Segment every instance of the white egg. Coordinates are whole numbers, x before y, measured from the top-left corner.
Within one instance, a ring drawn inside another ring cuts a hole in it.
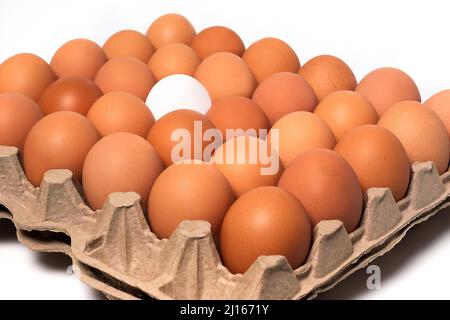
[[[211,106],[211,99],[205,87],[196,79],[190,76],[182,74],[176,74],[165,77],[155,84],[148,96],[146,103],[152,112],[156,120],[157,120],[169,112],[179,109],[190,109],[205,114]]]

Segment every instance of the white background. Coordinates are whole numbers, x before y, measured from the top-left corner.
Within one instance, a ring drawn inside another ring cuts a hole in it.
[[[83,37],[92,39],[102,45],[111,34],[122,29],[134,29],[144,32],[157,16],[170,12],[178,12],[189,18],[198,31],[212,25],[224,25],[232,28],[239,33],[247,45],[260,38],[268,36],[279,37],[287,42],[297,51],[302,63],[319,54],[332,54],[340,57],[350,65],[358,79],[373,69],[384,66],[393,66],[404,70],[414,78],[425,100],[438,90],[450,88],[450,25],[448,1],[394,1],[390,0],[366,1],[293,1],[281,0],[266,1],[150,0],[100,0],[57,1],[43,0],[0,0],[0,62],[12,55],[21,52],[32,52],[48,60],[61,44],[73,38]],[[382,290],[370,291],[365,286],[367,276],[364,270],[356,274],[328,293],[324,294],[322,298],[371,299],[413,299],[450,298],[450,280],[447,276],[450,269],[450,212],[442,212],[436,217],[412,230],[400,245],[376,262],[382,269]],[[0,221],[0,298],[85,299],[101,298],[99,294],[80,283],[73,275],[66,274],[66,269],[70,262],[65,256],[34,253],[18,244],[10,223]]]

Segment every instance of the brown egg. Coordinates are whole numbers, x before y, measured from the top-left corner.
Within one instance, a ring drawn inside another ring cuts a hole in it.
[[[208,91],[213,101],[228,96],[236,95],[238,96],[251,97],[256,87],[256,82],[250,70],[245,62],[238,56],[231,53],[221,52],[212,55],[202,61],[197,70],[195,76],[205,87]]]
[[[281,72],[297,72],[300,67],[300,62],[298,57],[294,50],[286,43],[280,39],[272,38],[264,38],[252,44],[245,52],[242,57],[248,65],[256,78],[257,82],[261,82],[274,74]]]
[[[229,182],[236,196],[240,196],[246,192],[261,186],[272,186],[276,185],[282,172],[282,165],[280,162],[278,154],[268,146],[267,142],[258,138],[250,136],[241,136],[229,140],[217,149],[211,162],[219,169]]]
[[[450,90],[444,90],[437,93],[428,99],[424,104],[424,105],[428,107],[435,112],[442,121],[446,128],[450,137]]]
[[[47,63],[39,57],[33,54],[26,53],[22,53],[11,57],[3,62],[0,66],[0,93],[11,92],[23,94],[36,101],[38,100],[42,93],[55,79],[55,75]]]
[[[93,104],[87,116],[102,136],[118,132],[126,132],[135,134],[144,138],[146,138],[149,131],[155,121],[152,113],[144,102],[132,94],[125,92],[111,92],[104,95]]]
[[[181,222],[185,220],[204,220],[210,223],[213,235],[217,238],[219,234],[223,219],[228,209],[234,201],[234,197],[231,189],[228,183],[221,173],[212,165],[207,164],[200,161],[192,161],[189,163],[179,163],[172,165],[162,172],[154,184],[149,197],[148,206],[148,217],[151,229],[160,239],[165,238],[169,238]]]
[[[301,153],[305,151],[318,148],[333,149],[336,143],[333,133],[326,123],[316,115],[309,112],[299,111],[284,116],[273,125],[271,130],[278,130],[278,138],[279,147],[274,147],[271,134],[268,135],[268,142],[278,153],[283,164],[286,167]]]
[[[323,149],[315,149],[303,153],[298,156],[283,173],[278,184],[280,187],[294,195],[303,205],[313,225],[314,226],[323,220],[339,220],[343,222],[347,232],[352,232],[358,227],[362,212],[363,198],[358,178],[347,161],[334,151]]]
[[[244,133],[246,135],[260,136],[260,130],[267,130],[271,127],[269,121],[260,107],[253,101],[247,98],[238,96],[230,96],[216,100],[208,111],[206,115],[216,129],[220,130],[224,140],[228,140],[227,133],[226,134],[227,129],[236,130],[241,129]]]
[[[327,55],[323,55],[312,58],[300,68],[299,72],[310,85],[313,89],[319,101],[326,97],[328,95],[336,91],[343,90],[354,90],[357,84],[355,76],[349,66],[343,61],[335,56]]]
[[[148,62],[148,65],[155,76],[157,80],[159,80],[167,76],[174,74],[184,74],[192,76],[194,75],[197,68],[200,63],[200,59],[192,48],[186,45],[177,43],[171,43],[173,44],[168,44],[158,49]]]
[[[155,51],[155,50],[149,39],[146,36],[139,32],[134,30],[123,30],[114,34],[107,40],[103,46],[103,49],[105,53],[107,58],[110,59],[117,57],[125,57],[123,56],[133,57],[145,63],[149,62],[148,61]]]
[[[87,155],[84,165],[82,174],[83,180],[83,188],[89,204],[93,210],[101,209],[110,194],[114,192],[137,192],[141,197],[141,201],[142,207],[146,209],[149,193],[156,179],[164,168],[161,160],[152,146],[143,138],[130,133],[118,132],[107,136],[98,141],[92,148]]]
[[[421,101],[421,97],[418,89],[412,78],[401,70],[393,68],[380,68],[371,72],[364,77],[357,86],[356,91],[365,96],[373,105],[380,116],[389,108],[396,103],[403,101]]]
[[[173,156],[180,158],[176,160],[193,159],[203,160],[203,151],[209,143],[202,140],[204,132],[214,127],[204,115],[195,111],[183,109],[179,109],[165,115],[154,123],[147,137],[147,139],[155,148],[166,166],[178,161],[174,161]],[[189,135],[185,140],[177,136],[172,139],[172,135],[178,129]],[[197,133],[195,129],[195,124],[199,125]],[[179,150],[177,146],[181,148]]]
[[[202,60],[215,53],[222,52],[228,52],[240,56],[244,53],[245,49],[244,43],[237,33],[230,29],[226,27],[220,26],[213,26],[203,30],[194,37],[192,41],[191,46]]]
[[[98,71],[106,61],[106,57],[103,49],[94,42],[87,39],[75,39],[66,43],[55,52],[50,64],[56,75],[60,78],[79,77],[93,80]]]
[[[390,188],[396,201],[401,200],[405,195],[408,188],[411,168],[407,154],[401,143],[394,134],[388,130],[376,125],[364,125],[350,131],[336,146],[335,151],[345,158],[353,168],[359,180],[363,193],[369,189],[375,187],[385,187]]]
[[[411,164],[417,162],[434,161],[435,164],[440,174],[444,173],[448,169],[450,145],[447,132],[444,124],[434,112],[420,103],[413,101],[405,101],[396,104],[387,110],[379,120],[378,125],[389,130],[400,140],[408,155]]]
[[[312,112],[317,104],[317,100],[312,89],[306,81],[299,74],[285,72],[275,74],[261,83],[255,91],[252,99],[260,106],[267,116],[272,125],[285,115],[297,111],[307,111]]]
[[[190,22],[184,17],[178,14],[172,14],[174,13],[164,15],[155,20],[150,26],[147,32],[147,37],[152,43],[156,49],[158,49],[167,44],[172,43],[183,43],[189,46],[196,33],[194,28]]]
[[[18,148],[21,156],[22,156],[23,149],[26,137],[33,126],[41,119],[43,115],[41,110],[36,102],[27,96],[16,93],[0,93],[0,145],[7,146],[13,146]]]
[[[224,219],[220,235],[221,253],[224,264],[232,273],[245,273],[248,269],[259,256],[284,255],[293,269],[302,265],[306,258],[310,247],[311,239],[311,224],[303,207],[297,199],[279,187],[260,187],[244,194],[230,207]]]
[[[60,111],[70,111],[77,112],[85,116],[94,102],[103,94],[96,84],[90,80],[82,78],[66,78],[64,79],[60,79],[53,83],[44,91],[39,100],[39,104],[45,114]]]
[[[142,100],[145,101],[149,92],[155,83],[155,77],[149,69],[147,65],[138,59],[131,57],[118,57],[110,60],[102,66],[95,78],[95,82],[104,93],[115,91],[124,91],[133,94]]]
[[[324,98],[317,106],[314,112],[317,115],[326,122],[335,135],[337,141],[341,140],[346,133],[359,126],[369,124],[376,124],[378,121],[378,115],[375,109],[366,97],[356,92],[343,90],[345,91],[337,91]]]
[[[35,186],[39,186],[46,171],[50,169],[68,169],[72,171],[75,178],[81,181],[81,177],[84,160],[88,152],[94,144],[98,141],[100,137],[97,131],[87,118],[78,113],[67,111],[60,111],[48,115],[43,118],[32,128],[27,137],[24,148],[24,167],[27,178]]]

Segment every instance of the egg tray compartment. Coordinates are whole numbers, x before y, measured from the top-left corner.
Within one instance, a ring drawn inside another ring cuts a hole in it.
[[[202,221],[183,221],[169,239],[159,240],[150,230],[139,203],[139,195],[132,192],[111,194],[102,209],[94,212],[86,204],[80,188],[72,179],[72,173],[67,170],[48,170],[40,187],[36,188],[27,180],[18,159],[16,148],[0,146],[0,203],[6,210],[0,209],[0,217],[12,220],[16,227],[19,242],[34,250],[44,252],[61,252],[71,257],[75,274],[86,284],[102,292],[111,299],[311,299],[321,292],[328,290],[357,270],[367,266],[371,261],[392,249],[414,225],[424,221],[449,205],[450,183],[450,171],[440,176],[432,162],[413,164],[413,173],[407,197],[396,203],[390,190],[386,188],[372,188],[365,194],[365,208],[360,227],[348,235],[341,221],[332,220],[320,222],[314,229],[312,246],[305,265],[293,270],[283,256],[263,256],[258,258],[245,274],[232,275],[222,264],[211,234],[209,223]]]

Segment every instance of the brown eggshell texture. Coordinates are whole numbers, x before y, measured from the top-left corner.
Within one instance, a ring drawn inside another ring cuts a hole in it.
[[[68,169],[72,171],[76,179],[81,182],[81,177],[84,160],[91,147],[99,140],[100,136],[94,126],[90,123],[88,119],[78,113],[67,111],[59,111],[46,116],[36,123],[29,133],[24,146],[24,167],[27,178],[34,186],[39,186],[46,171],[50,169]]]
[[[39,104],[45,114],[60,111],[70,111],[77,112],[83,115],[87,114],[90,108],[95,101],[102,96],[102,92],[95,83],[87,79],[81,78],[66,78],[64,79],[60,79],[50,85],[43,93],[39,100]]]
[[[269,121],[260,107],[252,100],[244,97],[236,96],[228,96],[214,102],[206,114],[207,118],[211,121],[216,129],[220,130],[224,140],[227,139],[227,129],[236,130],[242,129],[246,135],[250,135],[259,136],[259,130],[263,129],[267,130],[271,127]]]
[[[170,75],[177,74],[185,74],[190,76],[194,75],[197,68],[200,63],[200,59],[192,48],[186,45],[177,43],[171,43],[173,44],[168,44],[158,49],[148,62],[148,65],[156,78],[158,80]]]
[[[213,101],[228,96],[236,96],[251,97],[256,87],[256,82],[250,70],[244,61],[238,56],[231,53],[221,52],[212,55],[203,60],[196,71],[195,76],[205,87],[208,91]]]
[[[301,153],[305,151],[318,148],[333,149],[336,143],[333,133],[326,123],[316,115],[305,111],[300,111],[288,114],[283,117],[274,124],[271,130],[278,130],[279,143],[278,152],[282,161],[284,166],[286,167]],[[268,141],[270,145],[276,149],[272,140],[272,134],[268,134]]]
[[[96,101],[91,108],[87,116],[102,136],[118,132],[129,132],[140,136],[146,138],[149,131],[155,121],[152,113],[144,102],[132,94],[125,92],[111,92],[106,94]]]
[[[361,94],[351,91],[337,91],[324,98],[317,106],[314,112],[317,115],[326,122],[335,135],[337,142],[341,139],[351,130],[359,126],[369,124],[376,124],[378,121],[378,115],[375,109],[369,101]]]
[[[196,33],[194,28],[190,22],[183,16],[176,14],[171,13],[162,16],[155,20],[150,26],[147,32],[147,36],[152,43],[156,49],[158,49],[167,44],[172,43],[183,43],[189,46]]]
[[[252,71],[256,79],[259,83],[276,73],[283,72],[297,72],[300,67],[300,62],[298,57],[294,50],[286,43],[280,39],[272,38],[264,38],[252,44],[245,52],[242,57]]]
[[[335,151],[345,158],[352,167],[358,177],[364,194],[369,188],[378,187],[382,188],[385,187],[390,188],[396,201],[401,200],[405,195],[408,188],[411,168],[407,154],[401,143],[396,136],[386,129],[375,125],[365,125],[351,130],[336,146]]]
[[[146,36],[139,32],[134,30],[123,30],[114,34],[107,40],[103,46],[103,49],[108,59],[126,56],[133,57],[145,63],[147,63],[151,56],[154,54],[155,50],[149,39]]]
[[[358,227],[362,212],[363,201],[363,197],[358,179],[352,168],[347,161],[334,151],[323,149],[315,149],[301,154],[286,168],[278,184],[280,187],[294,195],[303,205],[314,227],[322,220],[339,220],[343,222],[347,232],[352,232]]]
[[[224,264],[232,273],[244,273],[259,256],[280,255],[285,256],[293,269],[299,267],[305,260],[309,250],[311,239],[311,225],[303,207],[297,199],[279,187],[261,187],[248,192],[243,195],[231,206],[224,219],[221,231],[221,252]]]
[[[446,127],[448,133],[450,138],[450,90],[444,90],[437,93],[428,99],[424,104],[427,108],[428,107],[436,113],[442,121]]]
[[[420,103],[413,101],[405,101],[394,105],[386,111],[380,119],[378,124],[383,127],[391,131],[401,142],[405,149],[412,165],[416,162],[434,161],[438,171],[442,174],[447,170],[449,161],[449,141],[447,132],[444,124],[434,112]]]
[[[104,93],[115,91],[124,91],[133,94],[145,102],[148,94],[156,81],[154,76],[145,63],[133,57],[116,57],[104,64],[95,77],[95,82]]]
[[[203,151],[209,142],[203,140],[202,138],[205,131],[214,127],[209,120],[203,115],[195,111],[183,109],[179,109],[165,115],[154,123],[147,137],[147,139],[155,148],[166,166],[172,165],[172,152],[176,152],[176,145],[180,146],[180,148],[184,146],[183,141],[179,140],[172,141],[172,134],[177,129],[185,129],[189,134],[189,139],[185,142],[189,144],[186,149],[189,150],[188,146],[190,146],[190,154],[185,153],[180,149],[177,155],[180,159],[192,159],[203,160]],[[200,123],[202,127],[200,141],[194,132],[196,120]],[[196,138],[198,143],[199,143],[201,154],[196,154],[195,144]]]
[[[42,112],[37,103],[27,96],[16,93],[0,93],[0,145],[9,146],[18,147],[21,157],[26,137],[31,129],[43,116]]]
[[[373,105],[380,116],[393,105],[402,101],[421,101],[420,93],[412,78],[404,72],[398,69],[392,68],[380,68],[371,72],[364,77],[357,86],[356,91],[365,96]]]
[[[317,104],[317,99],[312,89],[306,81],[300,75],[286,72],[282,72],[274,75],[262,82],[255,91],[252,99],[262,108],[272,125],[282,117],[287,114],[297,111],[307,111],[312,112]]]
[[[204,29],[196,35],[192,41],[191,46],[202,60],[215,53],[222,52],[229,52],[234,54],[240,56],[244,53],[245,49],[244,43],[237,33],[230,29],[226,27],[220,26],[215,26]]]
[[[55,76],[49,65],[42,59],[34,54],[26,53],[22,53],[9,58],[0,65],[0,93],[6,93],[11,92],[23,94],[36,101],[38,100],[44,90],[55,80]]]
[[[102,48],[92,41],[87,39],[76,39],[69,41],[60,47],[55,53],[50,64],[56,75],[60,78],[75,77],[79,77],[93,80],[97,72],[106,61],[106,57]]]
[[[272,186],[276,185],[282,172],[283,167],[277,153],[268,146],[267,142],[258,138],[250,136],[241,136],[229,140],[218,148],[217,148],[212,161],[227,179],[236,195],[239,196],[255,188],[263,186]],[[261,157],[261,154],[267,155],[267,157]]]
[[[319,101],[321,100],[333,92],[341,90],[354,90],[357,84],[355,76],[349,66],[343,61],[335,56],[327,55],[322,55],[313,58],[307,62],[300,68],[299,72],[312,87]]]
[[[130,133],[121,132],[109,135],[103,138],[94,145],[87,155],[83,170],[83,188],[90,206],[94,209],[100,209],[103,205],[109,195],[114,192],[128,192],[133,191],[137,193],[141,196],[141,201],[144,211],[147,207],[148,197],[153,184],[158,176],[164,168],[161,160],[152,146],[143,138]]]
[[[178,163],[169,167],[159,176],[154,185],[150,194],[148,208],[148,216],[151,230],[160,238],[169,238],[174,231],[183,220],[207,220],[211,225],[211,229],[214,236],[218,238],[223,219],[228,209],[234,201],[234,197],[231,188],[223,175],[212,165],[196,161],[189,163]]]

